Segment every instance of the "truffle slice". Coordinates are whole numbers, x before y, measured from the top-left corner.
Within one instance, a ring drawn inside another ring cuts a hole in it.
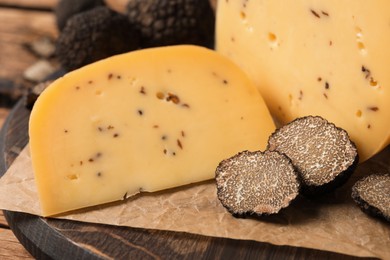
[[[287,155],[297,169],[300,175],[302,183],[302,192],[306,195],[318,195],[333,190],[346,182],[356,167],[358,162],[358,154],[355,144],[350,140],[347,132],[324,119],[318,116],[308,116],[299,118],[276,130],[270,137],[268,143],[268,149],[272,151],[278,151]]]
[[[390,174],[372,174],[356,182],[352,188],[352,197],[357,204],[364,212],[373,216],[382,218],[390,222]]]
[[[212,48],[214,44],[215,16],[209,0],[129,0],[127,7],[127,15],[131,23],[134,24],[141,35],[141,41],[142,47],[150,47],[171,45],[180,44],[193,44],[202,46]]]
[[[217,196],[224,207],[232,214],[237,217],[241,217],[254,214],[258,216],[265,215],[276,214],[283,208],[287,207],[298,195],[300,186],[297,173],[294,168],[289,158],[278,152],[272,152],[268,151],[264,152],[258,151],[254,152],[244,151],[236,155],[221,162],[216,169],[216,174]]]
[[[65,27],[59,36],[57,41],[56,52],[58,59],[65,70],[73,70],[101,59],[114,55],[138,49],[139,45],[139,35],[136,31],[130,24],[126,17],[111,10],[103,6],[75,15],[69,19]]]

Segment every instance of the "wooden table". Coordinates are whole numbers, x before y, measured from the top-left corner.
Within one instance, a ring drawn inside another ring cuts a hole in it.
[[[30,66],[36,62],[39,58],[26,48],[27,44],[41,37],[47,37],[56,38],[57,32],[54,16],[52,10],[58,0],[0,0],[0,127],[6,118],[14,100],[10,99],[7,95],[11,89],[24,89],[35,83],[23,79],[23,72]],[[15,237],[4,217],[2,211],[0,211],[0,259],[33,259]]]

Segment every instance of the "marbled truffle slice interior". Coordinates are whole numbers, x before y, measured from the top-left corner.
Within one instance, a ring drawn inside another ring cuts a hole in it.
[[[390,221],[390,174],[372,174],[356,182],[352,188],[352,197],[355,201],[361,208],[365,212],[371,215],[376,216],[382,217],[388,221]]]
[[[300,186],[297,174],[290,160],[286,156],[276,152],[264,152],[258,151],[254,152],[244,151],[221,162],[217,168],[216,173],[216,180],[218,197],[224,207],[236,217],[253,214],[260,215],[266,215],[278,213],[283,208],[287,207],[298,194]]]
[[[358,156],[356,147],[349,137],[346,131],[337,127],[333,124],[322,118],[317,116],[307,116],[295,120],[277,130],[270,137],[268,145],[268,150],[275,150],[285,154],[290,158],[297,169],[303,182],[304,188],[310,187],[318,188],[326,185],[329,190],[338,186],[346,181],[356,166],[358,161]],[[310,193],[317,193],[311,190]],[[336,185],[327,185],[333,183]]]

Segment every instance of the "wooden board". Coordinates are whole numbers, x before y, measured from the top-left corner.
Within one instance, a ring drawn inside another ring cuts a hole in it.
[[[186,233],[177,232],[113,226],[43,218],[23,213],[4,211],[5,217],[16,236],[31,254],[37,258],[51,258],[80,259],[85,257],[95,259],[117,258],[124,259],[153,259],[157,258],[168,259],[197,259],[201,258],[238,259],[246,258],[251,259],[304,259],[308,258],[315,259],[319,258],[340,259],[355,259],[355,257],[317,250],[285,246],[276,246],[266,243],[210,237]],[[22,148],[28,141],[27,131],[29,112],[24,106],[24,101],[20,100],[12,110],[0,134],[0,176],[4,173],[16,157]]]

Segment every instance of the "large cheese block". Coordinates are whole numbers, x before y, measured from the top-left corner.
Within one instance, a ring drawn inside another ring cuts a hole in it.
[[[213,51],[193,46],[175,46],[142,50],[115,56],[74,71],[55,81],[44,91],[34,105],[30,118],[29,129],[31,156],[42,209],[45,216],[94,205],[119,200],[142,191],[152,192],[214,178],[215,168],[221,160],[243,150],[265,149],[268,137],[276,129],[271,116],[258,90],[242,71],[232,62]]]
[[[319,115],[347,130],[353,140],[357,145],[361,161],[368,159],[386,146],[390,141],[390,1],[386,0],[367,1],[359,0],[322,0],[318,1],[306,0],[261,0],[257,1],[230,0],[220,1],[217,9],[216,46],[217,51],[233,60],[250,76],[261,92],[272,114],[283,124],[301,116],[312,115]]]

